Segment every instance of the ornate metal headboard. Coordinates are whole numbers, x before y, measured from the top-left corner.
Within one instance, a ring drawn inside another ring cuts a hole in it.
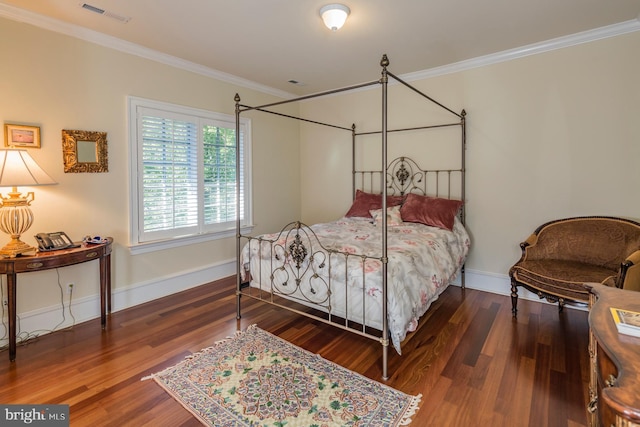
[[[463,169],[423,169],[412,158],[402,156],[393,160],[388,164],[386,172],[387,176],[387,195],[403,195],[411,193],[446,198],[462,198],[461,193],[454,191],[453,184],[457,176],[461,183]],[[354,174],[354,193],[356,188],[369,192],[381,192],[382,171],[356,170]]]

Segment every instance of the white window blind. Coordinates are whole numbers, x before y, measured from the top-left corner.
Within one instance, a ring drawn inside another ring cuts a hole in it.
[[[237,205],[236,200],[236,169],[240,169],[240,213],[241,225],[248,225],[250,218],[248,175],[250,120],[242,120],[240,127],[240,163],[237,162],[235,117],[226,115],[130,97],[130,114],[132,166],[132,190],[135,200],[132,216],[132,245],[198,236],[229,236],[229,231],[235,229]]]
[[[145,233],[158,231],[180,229],[184,232],[198,225],[198,150],[197,123],[142,114],[140,118],[142,129],[142,189],[143,225]]]

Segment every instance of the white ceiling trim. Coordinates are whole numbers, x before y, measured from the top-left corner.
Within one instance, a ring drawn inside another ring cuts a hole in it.
[[[0,3],[0,17],[6,18],[77,38],[123,52],[236,85],[286,99],[296,98],[296,95],[226,73],[169,55],[129,42],[75,25],[18,8]],[[638,31],[640,31],[640,18],[633,20],[525,46],[443,66],[406,74],[400,76],[403,80],[412,81],[429,78],[485,66],[563,48]]]
[[[219,80],[282,98],[291,98],[296,95],[276,89],[245,79],[166,54],[114,37],[55,19],[0,3],[0,16],[12,20],[29,24],[41,28],[73,37],[126,53],[199,74]]]
[[[637,31],[640,31],[640,19],[632,20],[620,23],[550,40],[479,57],[443,66],[421,71],[405,74],[401,78],[407,81],[414,81],[462,71],[485,66],[564,48],[580,44],[617,36]]]

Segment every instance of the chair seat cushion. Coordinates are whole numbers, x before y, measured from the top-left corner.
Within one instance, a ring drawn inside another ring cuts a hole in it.
[[[610,286],[614,284],[614,279],[617,272],[604,267],[573,261],[547,259],[549,260],[527,260],[521,261],[512,267],[511,275],[514,279],[524,285],[543,292],[567,299],[586,302],[589,300],[589,292],[583,287],[584,283],[592,282],[603,283]]]

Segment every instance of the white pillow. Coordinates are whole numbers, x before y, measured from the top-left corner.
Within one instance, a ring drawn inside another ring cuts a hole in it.
[[[403,221],[400,212],[400,206],[387,207],[387,226],[393,226],[402,225]],[[382,225],[382,209],[377,209],[375,210],[370,210],[369,212],[373,218],[372,223],[376,225]]]

